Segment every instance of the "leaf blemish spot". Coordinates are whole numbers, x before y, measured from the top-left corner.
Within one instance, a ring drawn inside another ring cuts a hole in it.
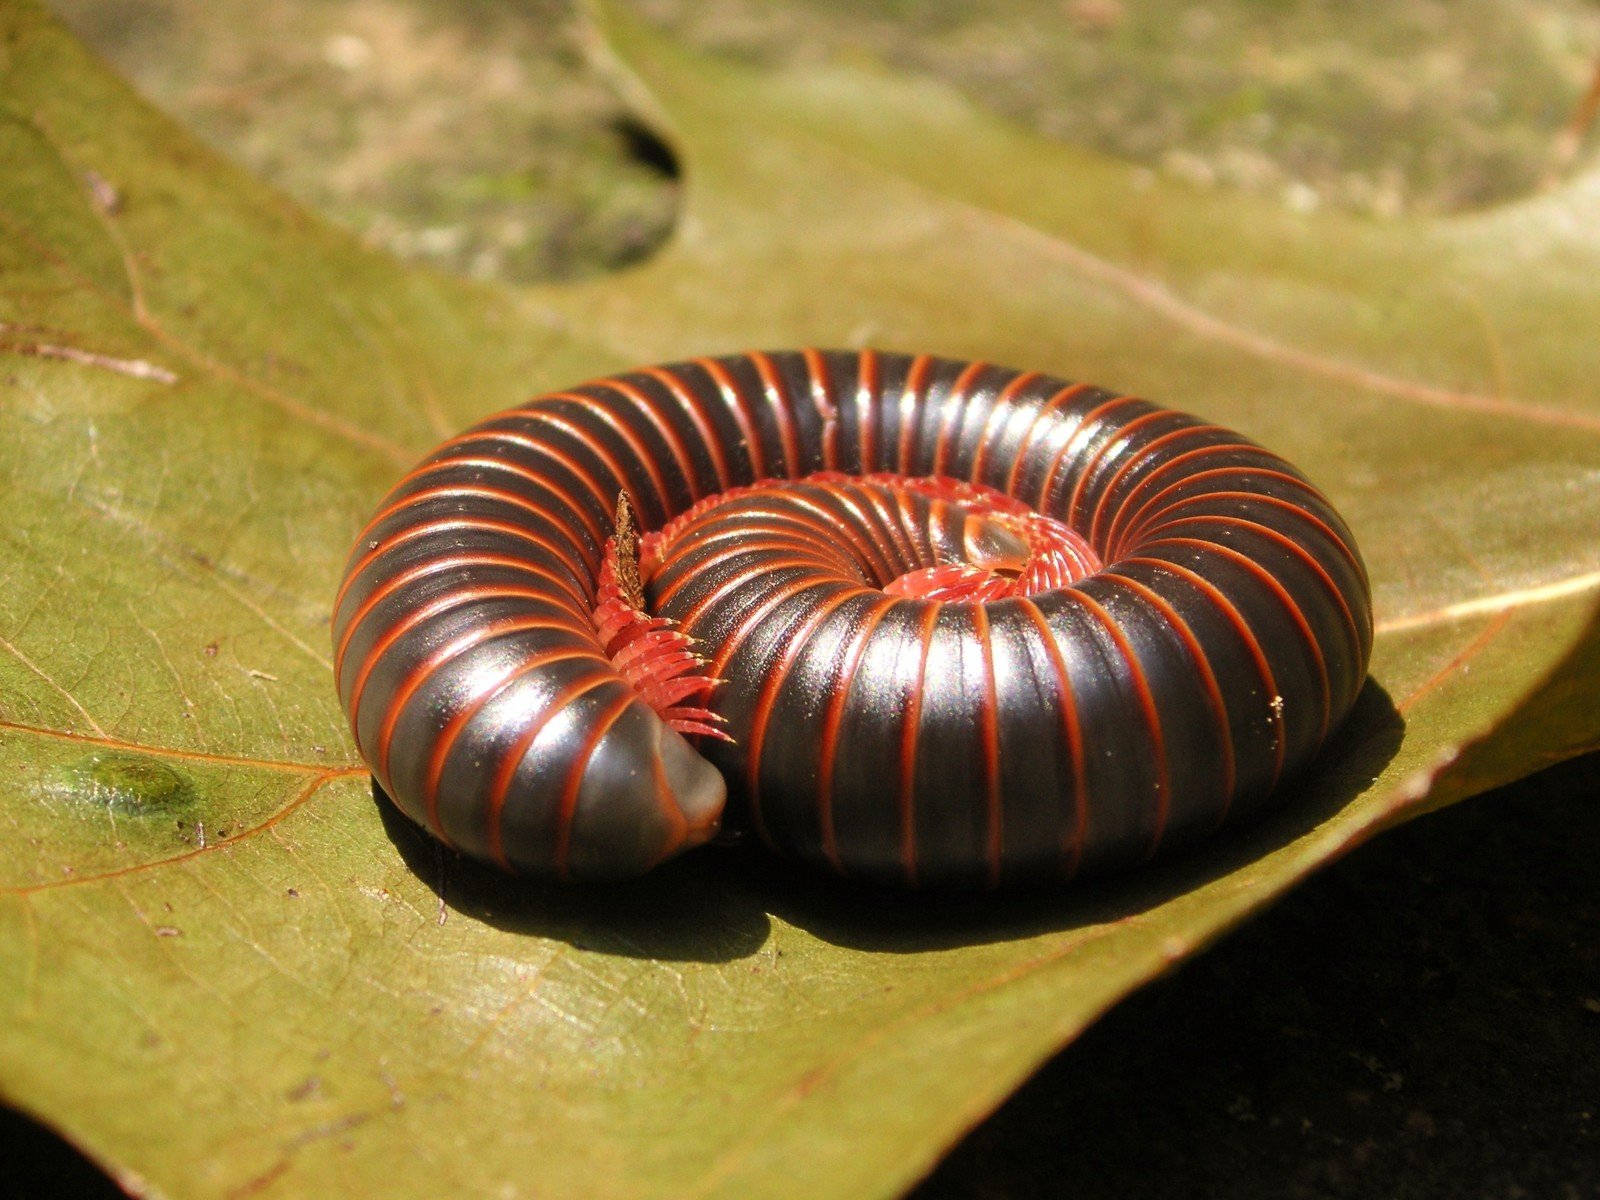
[[[63,784],[54,790],[74,801],[122,815],[139,816],[168,815],[188,808],[197,799],[192,780],[168,764],[152,756],[122,751],[103,750],[85,756],[67,768]]]

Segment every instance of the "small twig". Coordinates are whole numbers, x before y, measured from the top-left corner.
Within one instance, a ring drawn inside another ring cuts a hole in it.
[[[640,539],[632,507],[625,492],[619,492],[614,521],[614,537],[617,579],[624,598],[631,607],[641,612],[646,608],[639,566]]]
[[[75,347],[43,342],[0,342],[0,349],[19,354],[67,361],[108,370],[139,379],[146,379],[169,385],[176,384],[180,378],[170,370],[144,360],[118,358],[84,350]],[[0,334],[14,332],[17,328],[0,321]]]

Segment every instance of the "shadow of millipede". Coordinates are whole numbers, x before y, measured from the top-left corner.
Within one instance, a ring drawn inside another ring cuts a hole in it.
[[[665,864],[643,879],[612,884],[562,885],[516,877],[445,850],[398,810],[375,784],[372,790],[387,833],[404,860],[452,912],[509,932],[555,938],[573,946],[619,956],[722,963],[754,954],[765,942],[774,916],[839,947],[875,952],[910,953],[1013,940],[1125,919],[1232,872],[1305,835],[1344,807],[1378,775],[1399,747],[1405,723],[1385,691],[1369,679],[1351,714],[1308,770],[1286,784],[1286,803],[1263,815],[1124,875],[1083,881],[1065,889],[1019,888],[993,893],[908,893],[823,875],[770,854],[748,837],[699,849]]]

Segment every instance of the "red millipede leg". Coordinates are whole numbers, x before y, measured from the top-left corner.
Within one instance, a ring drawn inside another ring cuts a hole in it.
[[[703,672],[708,661],[694,652],[692,640],[675,627],[675,622],[646,612],[640,581],[641,540],[634,525],[631,507],[625,495],[619,496],[615,532],[607,541],[597,580],[597,593],[591,620],[614,666],[634,690],[677,732],[731,740],[720,727],[724,719],[704,706],[704,701],[718,681]]]

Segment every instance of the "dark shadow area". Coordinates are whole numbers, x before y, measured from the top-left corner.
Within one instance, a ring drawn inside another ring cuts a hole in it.
[[[447,850],[397,809],[374,781],[371,789],[387,834],[411,870],[437,894],[450,912],[510,932],[557,939],[577,948],[622,956],[677,961],[724,962],[754,954],[766,940],[771,925],[760,898],[725,871],[728,853],[715,847],[698,850],[661,866],[644,879],[604,884],[557,884],[511,875]]]
[[[125,1193],[97,1166],[47,1126],[11,1109],[0,1107],[0,1200],[48,1200],[59,1197],[75,1200],[119,1200]]]
[[[919,1200],[965,1197],[1183,1198],[1196,1197],[1591,1197],[1600,1193],[1600,762],[1592,754],[1406,824],[1318,875],[1208,953],[1120,1004],[964,1140],[916,1194]]]
[[[612,120],[611,128],[622,143],[626,155],[633,161],[652,170],[666,181],[677,182],[681,177],[681,167],[676,153],[663,138],[632,114],[622,114]]]

